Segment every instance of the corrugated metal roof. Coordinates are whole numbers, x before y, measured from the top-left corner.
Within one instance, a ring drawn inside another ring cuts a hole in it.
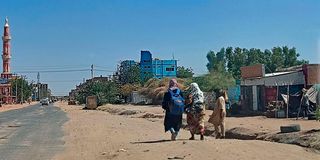
[[[298,71],[293,72],[279,72],[267,75],[264,77],[262,77],[254,79],[245,79],[241,81],[241,85],[248,86],[258,85],[273,86],[293,85],[300,85],[305,84],[305,81],[304,76],[302,71]]]
[[[298,72],[296,71],[287,71],[283,72],[278,72],[265,74],[265,77],[268,77],[282,75],[287,74],[295,72]]]

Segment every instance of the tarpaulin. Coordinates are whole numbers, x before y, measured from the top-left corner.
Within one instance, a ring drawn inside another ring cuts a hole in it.
[[[316,84],[312,86],[307,92],[308,93],[306,93],[309,99],[312,103],[315,103],[320,104],[320,84]]]

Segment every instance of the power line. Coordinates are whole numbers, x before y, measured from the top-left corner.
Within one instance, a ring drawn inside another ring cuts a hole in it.
[[[20,68],[30,68],[45,67],[52,68],[59,67],[57,68],[66,67],[74,67],[72,68],[79,67],[86,67],[89,65],[58,65],[60,66],[54,65],[38,65],[24,66],[15,66],[13,65],[12,67],[18,68],[22,67]]]
[[[95,71],[99,71],[110,72],[114,72],[116,71],[110,70],[98,69],[93,69]]]
[[[57,83],[64,82],[82,82],[82,80],[58,80],[56,81],[45,81],[42,83],[52,83],[59,82]]]
[[[23,67],[19,68],[15,68],[15,70],[26,70],[30,71],[45,70],[58,70],[73,69],[83,69],[87,67],[37,67],[39,68],[33,67],[35,68],[31,67],[32,68],[28,67]]]
[[[95,65],[95,67],[100,68],[109,68],[109,67],[97,65]]]
[[[90,71],[90,69],[77,69],[71,70],[71,69],[69,70],[44,70],[40,71],[42,70],[34,71],[16,71],[16,73],[38,73],[38,72],[42,73],[46,73],[61,72],[77,72]]]

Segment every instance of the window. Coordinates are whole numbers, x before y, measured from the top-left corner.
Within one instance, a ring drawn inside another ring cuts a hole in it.
[[[166,68],[166,71],[174,71],[174,68]]]

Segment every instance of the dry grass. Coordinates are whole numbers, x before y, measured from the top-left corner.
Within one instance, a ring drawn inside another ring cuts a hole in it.
[[[142,89],[140,89],[139,93],[146,96],[151,99],[152,99],[154,105],[155,104],[161,104],[164,94],[166,93],[169,85],[170,78],[164,78],[160,80],[156,79],[151,79],[147,81]],[[185,81],[182,79],[177,79],[178,83],[178,87],[183,90],[187,87],[184,86]]]

